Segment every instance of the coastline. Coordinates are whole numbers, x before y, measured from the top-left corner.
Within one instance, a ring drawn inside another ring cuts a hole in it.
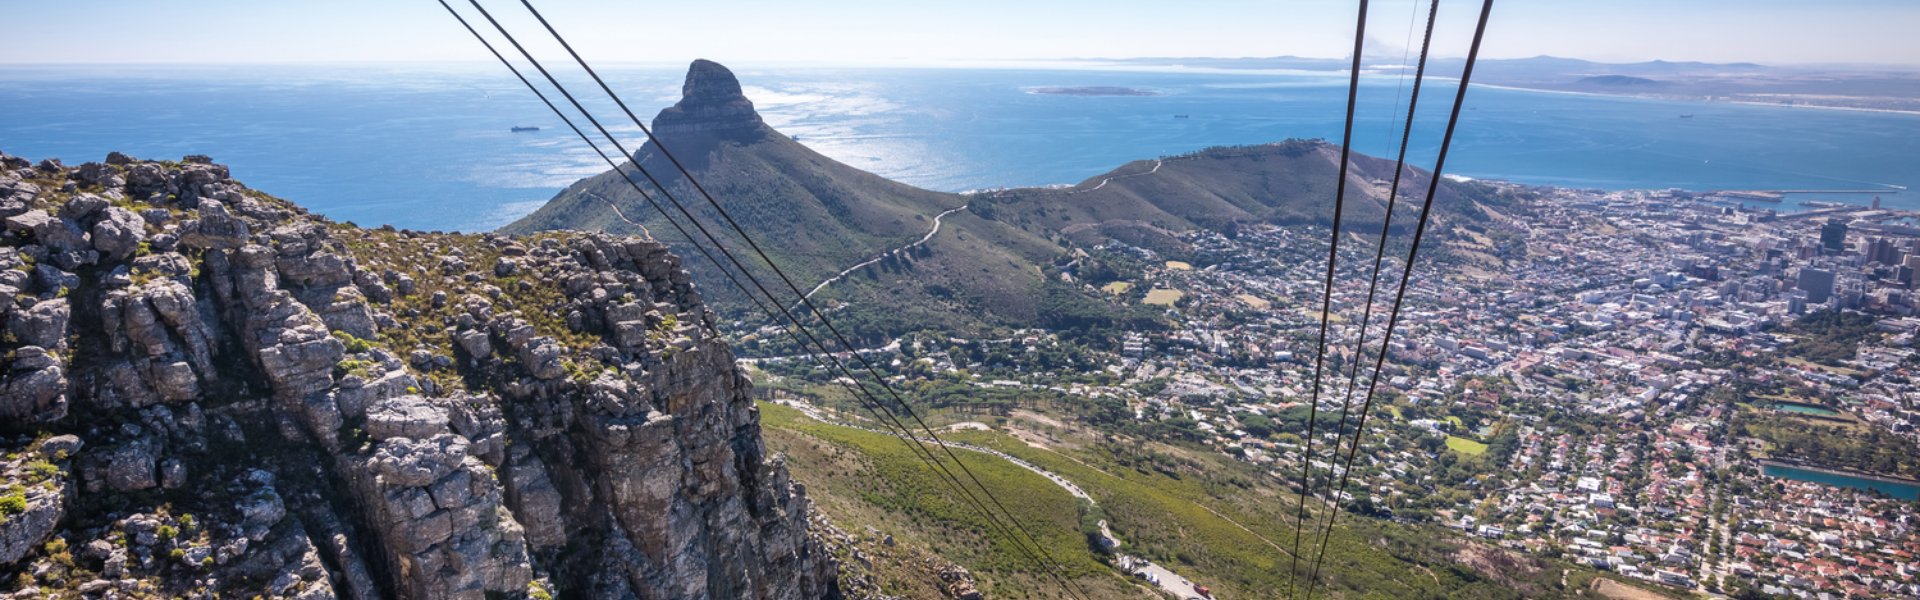
[[[1785,104],[1744,100],[1713,100],[1689,96],[1666,96],[1639,94],[1594,92],[1552,89],[1509,84],[1476,83],[1472,86],[1503,90],[1607,98],[1620,98],[1675,102],[1709,105],[1721,104],[1790,109],[1810,109],[1920,116],[1920,109],[1909,110],[1825,105],[1815,104]],[[1456,81],[1458,78],[1435,78]]]

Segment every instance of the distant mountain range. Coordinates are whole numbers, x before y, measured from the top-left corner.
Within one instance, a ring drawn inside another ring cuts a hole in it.
[[[892,181],[825,157],[764,124],[729,69],[704,59],[691,65],[680,102],[660,112],[652,128],[675,156],[802,288],[808,289],[856,265],[866,264],[815,296],[863,313],[869,336],[922,328],[968,331],[980,325],[1064,326],[1064,311],[1080,319],[1116,322],[1131,318],[1128,307],[1108,304],[1090,289],[1059,278],[1059,267],[1073,260],[1072,249],[1115,240],[1177,256],[1184,250],[1178,234],[1195,229],[1227,230],[1247,222],[1327,225],[1331,219],[1340,150],[1324,141],[1293,140],[1269,145],[1209,149],[1179,156],[1137,161],[1066,188],[1024,188],[969,194],[935,192]],[[610,171],[573,183],[538,210],[501,230],[511,234],[577,228],[637,235],[641,224],[690,261],[690,269],[717,306],[744,311],[750,308],[730,287],[618,174]],[[1350,176],[1346,226],[1376,232],[1394,163],[1356,154]],[[650,142],[635,153],[639,162],[744,259],[752,254]],[[1483,187],[1443,181],[1440,218],[1478,213],[1473,200],[1496,202]],[[1416,200],[1424,194],[1426,173],[1408,168],[1401,200]]]
[[[1473,79],[1477,83],[1532,89],[1681,99],[1920,112],[1920,69],[1869,65],[1773,66],[1750,63],[1715,63],[1659,60],[1629,63],[1609,63],[1549,56],[1513,59],[1483,59],[1477,63]],[[1284,56],[1236,58],[1144,58],[1104,61],[1119,65],[1143,65],[1227,69],[1278,69],[1338,72],[1349,68],[1350,60]],[[1365,68],[1374,72],[1401,73],[1400,54],[1396,52],[1362,57]],[[1464,67],[1463,59],[1443,58],[1430,61],[1429,74],[1442,77],[1457,77]],[[1403,72],[1413,73],[1410,63]]]

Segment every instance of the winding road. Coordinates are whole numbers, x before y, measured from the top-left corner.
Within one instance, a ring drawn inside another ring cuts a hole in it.
[[[1153,167],[1147,171],[1111,176],[1104,178],[1093,187],[1084,189],[1076,189],[1072,187],[1009,188],[988,189],[970,193],[986,194],[998,198],[1017,191],[1025,194],[1044,193],[1057,193],[1063,195],[1071,195],[1087,193],[1101,189],[1113,180],[1154,174],[1162,167],[1167,160],[1182,160],[1177,157],[1172,159],[1156,159]]]
[[[880,254],[868,260],[852,266],[822,281],[808,292],[804,298],[808,299],[840,279],[857,270],[885,259],[889,256],[897,255],[928,242],[940,231],[944,217],[960,211],[967,210],[970,205],[965,204],[961,206],[947,210],[935,216],[931,229],[921,238],[913,242]],[[798,308],[800,303],[796,303],[794,308]]]
[[[1155,174],[1163,165],[1165,160],[1156,159],[1153,168],[1145,172],[1113,176],[1104,179],[1094,187],[1084,190],[1070,190],[1064,193],[1071,194],[1085,193],[1099,190],[1115,179]]]
[[[969,208],[969,203],[947,210],[935,216],[932,227],[923,237],[913,242],[877,255],[870,259],[847,268],[822,281],[805,294],[804,299],[809,299],[824,289],[855,271],[924,244],[931,240],[941,229],[944,217]],[[1166,159],[1156,159],[1152,168],[1143,172],[1111,176],[1103,179],[1093,187],[1081,190],[1068,189],[1061,192],[1068,195],[1086,193],[1101,189],[1113,180],[1155,174],[1164,164]],[[798,309],[802,303],[797,301],[792,308]],[[995,195],[1006,192],[1002,190]]]

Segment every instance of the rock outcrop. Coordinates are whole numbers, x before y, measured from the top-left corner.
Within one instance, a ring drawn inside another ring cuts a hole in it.
[[[654,121],[655,134],[670,135],[694,132],[752,131],[761,127],[763,123],[752,102],[744,95],[741,85],[729,69],[717,63],[705,59],[693,61],[683,85],[683,99],[661,112]]]
[[[801,599],[838,596],[832,560],[808,525],[809,501],[778,459],[765,455],[750,389],[678,259],[654,241],[570,232],[523,238],[360,229],[336,224],[243,186],[205,156],[158,163],[117,154],[76,168],[0,155],[0,445],[0,597],[498,598],[520,597]],[[740,110],[716,85],[687,107],[707,120]]]

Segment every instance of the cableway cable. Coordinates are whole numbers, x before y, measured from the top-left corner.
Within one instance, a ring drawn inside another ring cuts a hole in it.
[[[1431,39],[1439,0],[1432,0],[1419,61],[1396,160],[1396,171],[1390,185],[1390,192],[1380,233],[1357,340],[1348,376],[1347,388],[1342,397],[1343,409],[1336,430],[1336,440],[1343,439],[1349,415],[1347,411],[1364,361],[1366,334],[1369,328],[1381,274],[1383,261],[1405,168],[1405,160],[1430,48]],[[1336,498],[1329,502],[1338,502]]]
[[[1427,193],[1391,307],[1386,328],[1369,383],[1353,441],[1349,449],[1336,498],[1343,493],[1351,475],[1351,468],[1359,448],[1393,334],[1398,324],[1406,290],[1416,263],[1421,242],[1429,224],[1450,148],[1480,49],[1494,0],[1484,0],[1480,13],[1433,170],[1429,174]],[[1338,513],[1337,502],[1327,520],[1329,529],[1328,536],[1322,538],[1320,555],[1324,557],[1324,548],[1330,535],[1330,528]],[[1318,562],[1309,581],[1308,596],[1310,600],[1317,580]]]
[[[732,216],[699,182],[592,67],[528,0],[520,0],[522,4],[646,136],[660,152],[721,217],[726,223],[768,266],[829,332],[861,365],[901,408],[944,452],[1034,547],[1057,570],[1064,571],[1032,534],[1014,518],[1011,513],[921,418],[869,360],[832,323],[826,316]],[[719,249],[758,287],[760,283],[723,247]],[[681,206],[670,190],[655,181],[655,187],[677,207]],[[778,300],[769,292],[768,298],[778,304]],[[717,246],[719,241],[708,234]],[[637,155],[634,164],[640,167]],[[705,234],[705,227],[697,227]],[[477,0],[469,0],[477,6]]]
[[[1358,92],[1369,0],[1359,0],[1340,161],[1331,229],[1322,305],[1310,396],[1309,420],[1302,464],[1300,497],[1295,519],[1295,531],[1288,575],[1288,595],[1293,596],[1294,583],[1298,575],[1298,557],[1301,535],[1301,530],[1305,528],[1306,499],[1312,489],[1310,475],[1314,458],[1312,450],[1326,351],[1328,327],[1344,206],[1344,197],[1349,169],[1353,126]]]
[[[935,470],[944,472],[953,486],[962,491],[964,495],[969,496],[975,508],[981,511],[984,516],[988,517],[989,524],[1000,530],[1001,535],[1005,536],[1030,557],[1039,562],[1046,562],[1053,571],[1064,571],[1057,562],[1051,561],[1051,557],[1042,558],[1033,555],[1033,552],[1021,544],[1021,540],[1006,530],[1004,525],[1000,523],[998,519],[979,502],[977,498],[972,498],[973,494],[967,489],[946,469],[930,451],[925,449],[923,445],[919,447],[921,452],[926,452],[925,457],[921,457],[918,452],[915,457],[920,457],[924,461],[932,460],[928,463],[937,468]],[[617,139],[612,136],[573,96],[548,72],[535,60],[531,56],[500,24],[496,19],[495,21],[489,13],[481,6],[477,2],[473,2],[475,8],[481,11],[496,28],[512,42],[515,46],[536,68],[540,70],[550,83],[554,85],[585,117],[610,140],[621,153],[626,154],[624,146],[620,145]],[[682,235],[687,237],[709,260],[714,262],[717,266],[721,266],[722,273],[727,275],[728,279],[738,288],[750,298],[762,311],[767,313],[772,316],[773,311],[769,309],[743,285],[714,258],[711,253],[702,246],[682,227],[670,217],[659,204],[633,181],[630,175],[628,175],[616,165],[614,169],[622,173],[624,179],[648,200],[649,203],[653,205],[656,210],[661,212],[662,216],[668,220]],[[676,208],[700,230],[723,254],[727,254],[730,262],[740,269],[742,274],[747,276],[763,294],[767,294],[771,300],[773,295],[767,293],[764,287],[759,284],[749,271],[735,259],[730,255],[725,246],[720,244],[718,240],[709,232],[682,206],[677,201],[673,199],[670,192],[651,176],[642,165],[635,161],[635,167],[653,183],[655,187],[661,191],[662,195],[666,197],[675,204]],[[891,421],[891,425],[897,427],[902,431],[906,431],[911,428],[906,427],[902,421],[889,410],[887,410],[884,402],[880,402],[870,391],[866,390],[864,384],[860,384],[858,389],[849,388],[855,392],[855,397],[865,402],[871,402],[872,405],[866,407],[870,412],[874,410],[874,406],[878,406],[887,416],[876,415],[884,423]],[[502,56],[500,56],[496,50],[494,55],[509,67],[529,88],[542,97],[543,102],[546,102],[550,109],[554,110],[556,114],[561,116],[563,120],[567,121],[577,134],[581,136],[583,140],[588,142],[590,146],[594,147],[597,153],[601,153],[598,147],[577,126],[573,125],[570,119],[567,119],[563,112],[545,98],[531,82],[527,80]],[[837,360],[832,358],[833,355],[831,351],[826,349],[825,345],[817,339],[813,338],[811,333],[807,331],[803,325],[795,318],[791,314],[787,314],[787,319],[793,322],[795,326],[825,352],[829,360],[820,362],[834,365],[839,371],[845,375],[851,380],[857,382],[857,378],[853,377],[853,373],[842,363]],[[462,22],[463,26],[467,26],[469,32],[474,34],[483,44],[487,45],[490,51],[494,51],[492,45],[488,42],[468,25],[464,19],[442,0],[442,5],[448,9],[458,19]],[[912,445],[919,445],[920,441],[916,439],[910,433],[902,438],[904,442],[907,441]],[[957,456],[954,456],[950,449],[946,452],[952,460],[961,465],[963,470],[966,469],[964,463],[959,463]],[[931,430],[922,423],[922,428],[927,430],[930,436],[932,436],[936,443],[944,446],[944,444],[939,442],[937,435],[932,435]],[[1029,541],[1035,544],[1036,548],[1039,548],[1037,541],[1034,540],[1030,533],[1026,533],[1022,527],[1021,529],[1023,534],[1027,535]],[[811,355],[813,354],[811,347],[804,343],[799,343],[800,347]],[[617,206],[614,206],[615,211],[623,220],[633,223],[632,219],[627,219],[624,215],[620,213]],[[885,379],[880,379],[876,371],[873,375],[885,386]],[[1060,576],[1053,572],[1048,573],[1053,576],[1056,580],[1060,580]],[[610,158],[606,157],[603,152],[601,156],[611,164]],[[867,362],[863,359],[856,350],[855,356],[861,358],[862,362]],[[790,336],[794,335],[792,330],[786,331]],[[816,361],[820,360],[818,356],[812,356]],[[896,399],[898,399],[897,392],[894,392]],[[847,344],[848,349],[853,347],[849,344]],[[1044,555],[1044,548],[1040,548],[1041,551]],[[1011,517],[1010,511],[1006,516]],[[797,336],[794,341],[799,342]],[[1013,524],[1018,527],[1017,521]],[[1062,581],[1063,586],[1068,584]],[[979,480],[975,479],[977,486]],[[914,419],[918,420],[917,414]],[[870,372],[873,371],[869,365]],[[529,4],[528,8],[533,9]],[[599,79],[596,73],[595,78]],[[616,102],[619,102],[616,95]],[[903,407],[905,407],[903,400],[902,402]],[[551,26],[549,25],[549,29],[551,32]],[[637,227],[639,223],[634,223]],[[981,491],[985,491],[984,486]],[[1073,590],[1069,590],[1070,595]],[[611,90],[608,91],[611,96]],[[658,146],[657,139],[656,146]]]
[[[1380,232],[1358,335],[1348,375],[1347,387],[1342,396],[1342,413],[1336,428],[1334,462],[1338,462],[1338,443],[1344,437],[1352,398],[1364,360],[1366,335],[1369,328],[1381,274],[1384,256],[1389,238],[1399,191],[1406,168],[1406,157],[1429,56],[1433,32],[1437,18],[1438,0],[1430,0],[1423,40],[1395,163],[1396,170],[1390,185],[1389,196]],[[1336,493],[1329,499],[1330,511],[1340,500],[1340,494]],[[1316,573],[1322,558],[1316,555],[1314,561]],[[1331,535],[1331,521],[1329,520],[1325,535]]]

